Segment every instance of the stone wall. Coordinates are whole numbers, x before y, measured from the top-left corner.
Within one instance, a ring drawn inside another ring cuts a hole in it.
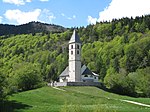
[[[64,86],[92,86],[101,87],[102,89],[103,85],[103,84],[99,82],[56,82],[50,85],[53,86],[57,86],[55,87]]]
[[[53,86],[59,87],[60,86],[67,86],[67,82],[56,82],[52,84],[54,85]]]
[[[102,83],[98,82],[67,82],[67,86],[94,86],[101,87],[102,85]]]

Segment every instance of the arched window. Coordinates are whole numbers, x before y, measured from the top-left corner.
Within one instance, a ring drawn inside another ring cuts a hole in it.
[[[79,54],[79,50],[77,50],[77,54]]]
[[[84,74],[84,77],[88,77],[87,73],[85,76]]]
[[[73,45],[71,45],[71,49],[73,49]]]
[[[79,45],[77,45],[77,49],[79,49]]]

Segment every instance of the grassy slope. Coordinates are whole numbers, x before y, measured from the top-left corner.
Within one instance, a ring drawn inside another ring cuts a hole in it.
[[[61,108],[69,110],[70,109],[80,111],[78,110],[85,112],[92,112],[97,109],[99,110],[105,108],[111,108],[109,109],[114,110],[117,112],[149,112],[150,110],[150,108],[148,108],[136,105],[123,102],[117,99],[124,99],[142,102],[145,103],[150,104],[150,99],[148,98],[133,98],[125,96],[120,96],[115,94],[109,93],[95,87],[61,87],[67,91],[63,91],[57,90],[53,88],[48,87],[44,87],[39,89],[38,89],[15,94],[14,95],[9,97],[10,102],[14,102],[13,103],[9,103],[9,111],[26,112],[57,112],[62,110]],[[18,108],[14,105],[20,105],[20,108]],[[102,112],[104,111],[99,111]]]

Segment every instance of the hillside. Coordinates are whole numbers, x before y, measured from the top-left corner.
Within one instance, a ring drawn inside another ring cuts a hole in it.
[[[1,105],[1,111],[5,111],[10,112],[14,111],[21,112],[149,112],[150,108],[133,104],[128,103],[126,102],[121,101],[123,100],[130,100],[147,104],[150,104],[150,99],[148,98],[133,98],[125,96],[122,96],[114,94],[107,92],[95,87],[66,87],[60,88],[60,90],[48,87],[44,87],[42,88],[16,94],[13,95],[8,98],[9,100],[2,105],[1,103],[0,107]]]
[[[43,23],[39,22],[31,22],[26,24],[20,25],[12,25],[4,24],[0,24],[0,36],[5,35],[15,34],[13,35],[21,34],[25,34],[36,33],[45,32],[43,33],[54,32],[52,33],[62,32],[66,31],[66,28],[63,27],[58,25],[50,24]]]
[[[134,18],[123,18],[119,20],[114,20],[110,22],[97,23],[96,25],[89,25],[86,27],[76,28],[82,42],[82,63],[86,64],[92,71],[99,74],[100,81],[102,82],[112,91],[119,94],[134,96],[139,97],[150,97],[150,79],[149,75],[150,71],[150,15],[140,17]],[[46,82],[57,81],[60,74],[66,67],[68,64],[68,42],[72,34],[73,29],[67,29],[66,31],[59,33],[42,33],[44,32],[36,33],[12,35],[8,35],[0,36],[0,96],[0,100],[4,98],[8,94],[15,92],[28,90],[36,88],[43,86]]]

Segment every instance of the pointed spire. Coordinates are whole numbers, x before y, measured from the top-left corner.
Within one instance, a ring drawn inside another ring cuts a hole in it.
[[[69,44],[72,43],[81,43],[80,39],[77,33],[76,34],[76,30],[74,30],[71,38],[69,42]]]

